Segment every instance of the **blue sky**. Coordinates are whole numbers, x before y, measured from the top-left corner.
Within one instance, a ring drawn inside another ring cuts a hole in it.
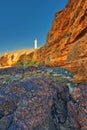
[[[54,19],[55,12],[64,8],[67,3],[68,0],[1,0],[0,3],[0,53],[4,53],[5,52],[10,51],[27,48],[33,48],[33,41],[35,37],[38,39],[38,46],[42,46],[46,41],[46,36],[51,27],[53,19]]]

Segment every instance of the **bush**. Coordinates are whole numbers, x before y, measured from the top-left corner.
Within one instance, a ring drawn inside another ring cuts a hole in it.
[[[29,66],[36,65],[40,65],[41,63],[37,61],[28,60],[25,62],[24,62],[21,60],[17,62],[17,66]]]
[[[25,66],[29,66],[33,64],[33,61],[31,60],[29,60],[24,63]]]
[[[36,65],[40,65],[41,63],[37,61],[35,61],[34,64]]]
[[[23,61],[19,60],[17,63],[18,66],[24,66],[24,65]]]

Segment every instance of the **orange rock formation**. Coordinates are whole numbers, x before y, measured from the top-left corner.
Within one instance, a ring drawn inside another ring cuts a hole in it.
[[[29,59],[30,59],[30,53],[34,51],[34,49],[22,49],[24,50],[12,51],[14,52],[4,53],[4,54],[0,56],[0,65],[1,69],[3,67],[15,66],[19,60],[21,60],[25,61]]]
[[[47,38],[46,49],[46,56],[45,61],[46,65],[58,66],[62,67],[67,68],[72,71],[76,73],[74,80],[85,81],[87,81],[87,0],[78,0],[80,1],[73,0],[69,0],[69,1],[64,10],[60,11],[55,14],[55,16],[51,29],[48,34]]]

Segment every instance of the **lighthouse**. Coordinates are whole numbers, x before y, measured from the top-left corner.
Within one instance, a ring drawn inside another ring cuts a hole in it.
[[[35,37],[34,42],[34,49],[37,49],[37,39]]]

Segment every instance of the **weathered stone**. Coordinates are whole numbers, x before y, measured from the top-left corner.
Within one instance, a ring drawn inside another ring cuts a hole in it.
[[[73,93],[72,92],[73,98],[75,100],[68,102],[68,110],[69,114],[68,112],[70,118],[71,124],[74,128],[79,130],[79,129],[83,130],[82,129],[86,130],[87,129],[83,129],[87,127],[87,86],[85,85],[79,85],[78,87],[74,88]]]
[[[27,68],[19,67],[14,67],[7,69],[3,69],[3,71],[0,70],[2,74],[1,77],[2,82],[0,84],[0,129],[3,130],[55,130],[86,130],[87,126],[87,110],[86,106],[87,102],[87,95],[86,88],[87,90],[87,85],[81,85],[75,84],[70,81],[66,79],[66,80],[61,77],[54,77],[50,72],[47,76],[48,68],[53,73],[54,69],[42,66],[38,67],[32,67],[32,66]],[[60,74],[64,72],[64,70],[62,69],[58,69],[56,68],[55,74],[59,72],[60,70]],[[68,84],[70,83],[71,84],[73,88],[72,92],[70,92]],[[20,79],[18,80],[13,80],[14,77]],[[62,80],[64,80],[64,84]],[[3,81],[5,81],[4,85]],[[12,72],[13,69],[13,74]]]

